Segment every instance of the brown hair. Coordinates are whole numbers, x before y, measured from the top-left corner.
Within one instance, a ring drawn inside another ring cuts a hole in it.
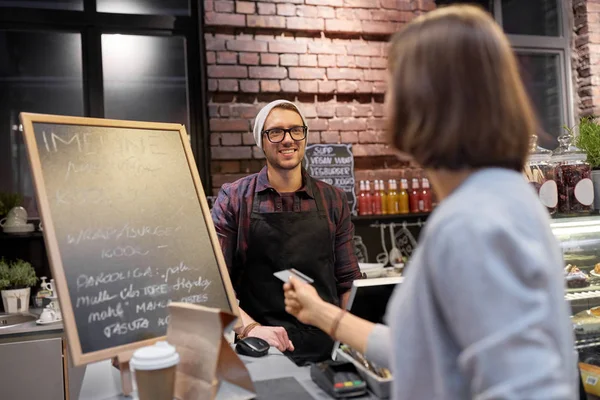
[[[302,119],[302,116],[299,111],[296,105],[288,103],[281,103],[273,107],[273,109],[282,109],[296,112]]]
[[[398,150],[411,156],[424,168],[456,170],[489,167],[502,167],[521,171],[527,155],[529,139],[535,132],[536,119],[519,74],[515,57],[508,41],[499,27],[487,13],[477,7],[462,5],[441,8],[415,19],[392,38],[389,53],[389,70],[392,81],[390,87],[389,130],[392,142]]]

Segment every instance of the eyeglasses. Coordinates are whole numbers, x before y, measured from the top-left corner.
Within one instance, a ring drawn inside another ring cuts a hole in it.
[[[289,133],[291,138],[296,141],[301,141],[305,139],[307,132],[307,126],[295,126],[288,129],[280,128],[275,128],[263,131],[263,134],[267,135],[268,140],[272,143],[279,143],[283,141],[285,137],[286,133]]]

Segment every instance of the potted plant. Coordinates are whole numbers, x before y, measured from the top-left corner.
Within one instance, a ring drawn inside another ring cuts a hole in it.
[[[19,259],[12,262],[6,262],[3,257],[0,261],[0,290],[5,312],[10,313],[16,313],[27,312],[29,308],[30,292],[30,288],[36,284],[38,280],[33,267],[29,263]]]
[[[23,202],[23,196],[18,193],[14,193],[0,192],[0,219],[5,217],[11,209],[18,206],[22,206]]]
[[[595,117],[582,117],[578,125],[579,132],[576,141],[576,146],[585,151],[587,157],[587,161],[592,169],[591,173],[594,189],[594,210],[600,210],[600,124],[597,123]]]

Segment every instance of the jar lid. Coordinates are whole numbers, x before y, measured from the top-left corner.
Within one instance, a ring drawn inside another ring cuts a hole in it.
[[[574,137],[570,131],[566,130],[562,135],[558,137],[559,146],[554,150],[552,158],[553,161],[561,162],[566,161],[585,161],[588,155],[582,150],[573,144]]]
[[[531,136],[530,141],[529,155],[528,162],[543,162],[550,161],[553,153],[549,150],[542,147],[538,146],[538,136],[534,134]]]
[[[130,362],[131,367],[135,370],[155,370],[168,368],[178,364],[180,359],[175,347],[164,341],[159,341],[154,344],[155,345],[143,347],[135,351]]]

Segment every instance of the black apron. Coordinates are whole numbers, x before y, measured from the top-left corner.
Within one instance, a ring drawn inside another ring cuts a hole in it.
[[[309,212],[300,212],[300,200],[298,195],[294,194],[294,212],[283,212],[259,213],[260,201],[266,201],[267,192],[255,193],[250,220],[250,224],[246,262],[240,275],[240,283],[236,291],[240,303],[240,307],[258,322],[268,326],[281,326],[285,328],[296,350],[285,353],[298,365],[321,361],[330,358],[334,342],[328,335],[317,328],[300,323],[296,318],[285,311],[283,283],[272,273],[286,269],[294,268],[315,280],[313,285],[322,299],[339,306],[334,269],[334,246],[329,228],[327,215],[320,194],[309,177],[306,184],[311,186],[316,203],[317,210]],[[281,207],[280,198],[277,209]]]

